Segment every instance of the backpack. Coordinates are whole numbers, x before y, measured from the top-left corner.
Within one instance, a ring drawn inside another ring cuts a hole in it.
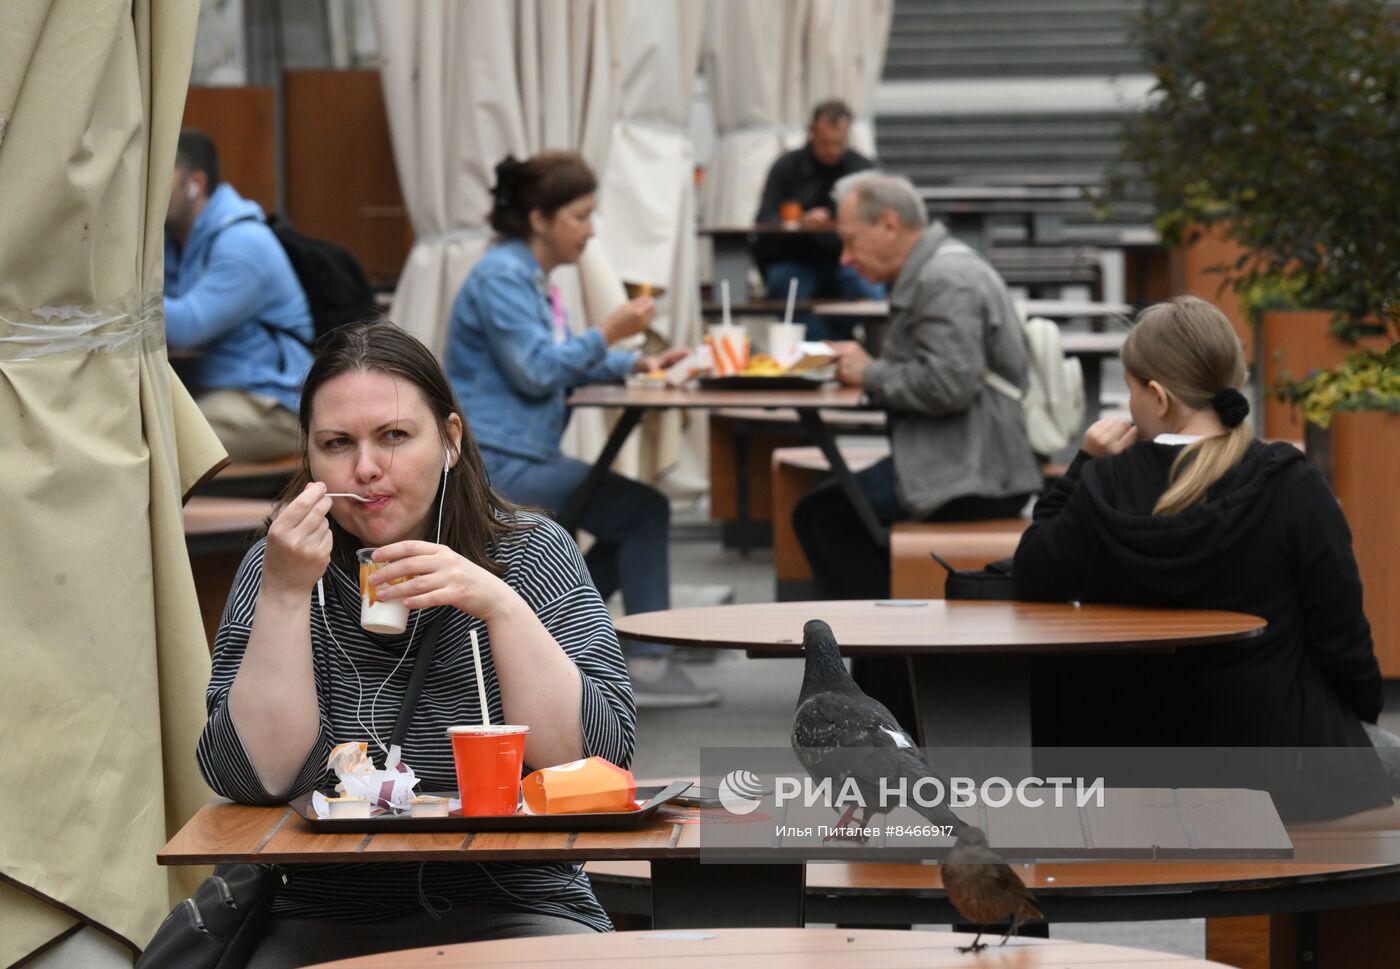
[[[297,232],[283,219],[273,214],[265,221],[286,253],[307,301],[313,327],[313,340],[308,344],[293,332],[284,331],[312,350],[326,333],[342,325],[378,318],[381,314],[375,301],[373,289],[365,272],[348,250],[330,241],[307,236]],[[262,221],[249,214],[230,221],[220,227],[215,234],[239,222]],[[212,238],[205,257],[212,251]]]
[[[267,221],[286,253],[306,296],[317,343],[327,333],[340,326],[377,318],[381,315],[367,274],[348,250],[330,241],[304,235],[296,231],[285,221],[273,214]]]
[[[984,376],[985,383],[995,391],[1021,403],[1031,446],[1037,455],[1049,456],[1065,448],[1077,433],[1085,412],[1083,371],[1078,360],[1064,355],[1059,325],[1049,319],[1035,317],[1021,320],[1026,339],[1029,361],[1027,389],[1023,392],[1000,374],[988,370]],[[942,244],[937,253],[974,253],[971,248],[954,239]],[[1017,318],[1022,319],[1018,308]]]
[[[1038,455],[1052,455],[1066,447],[1078,432],[1085,413],[1085,389],[1080,361],[1064,354],[1059,326],[1048,318],[1034,317],[1024,321],[1030,363],[1028,386],[1021,401],[1026,418],[1028,435],[1033,449]]]

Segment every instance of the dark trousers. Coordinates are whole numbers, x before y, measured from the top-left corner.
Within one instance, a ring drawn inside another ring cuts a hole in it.
[[[793,527],[814,574],[819,593],[823,599],[884,599],[890,596],[890,567],[888,550],[877,545],[862,524],[854,508],[837,481],[831,480],[816,487],[801,499],[793,513]],[[896,495],[892,458],[887,458],[855,475],[856,482],[870,502],[877,518],[884,527],[913,518],[900,507]],[[927,521],[968,521],[1016,517],[1029,499],[1029,494],[998,498],[967,496],[956,498],[921,519]]]

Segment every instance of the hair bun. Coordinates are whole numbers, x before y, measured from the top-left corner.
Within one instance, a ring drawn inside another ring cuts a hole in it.
[[[1212,398],[1211,403],[1225,427],[1233,428],[1239,425],[1249,413],[1250,407],[1247,399],[1235,388],[1228,387],[1216,393]]]
[[[517,160],[513,155],[509,154],[495,166],[496,183],[492,190],[493,198],[496,206],[504,209],[510,207],[517,193],[524,162]]]

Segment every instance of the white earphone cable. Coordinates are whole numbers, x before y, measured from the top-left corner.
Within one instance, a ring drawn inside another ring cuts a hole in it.
[[[356,723],[381,751],[388,755],[389,749],[370,727],[365,724],[360,716],[363,700],[363,689],[362,680],[353,661],[334,635],[329,622],[324,600],[323,579],[317,579],[317,595],[322,614],[323,624],[332,641],[354,673],[357,682]],[[375,721],[378,699],[389,682],[393,679],[412,649],[423,610],[415,610],[414,622],[409,641],[402,655],[371,699],[371,725]],[[450,451],[445,451],[443,478],[435,534],[435,544],[440,544],[448,474],[450,467]]]

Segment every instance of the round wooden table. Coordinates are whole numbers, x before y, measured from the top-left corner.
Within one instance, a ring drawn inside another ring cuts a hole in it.
[[[983,936],[992,946],[979,953],[959,953],[958,948],[974,941],[971,935],[940,932],[824,929],[721,929],[556,936],[428,947],[320,964],[316,969],[442,969],[459,966],[509,965],[514,969],[556,969],[561,966],[595,965],[612,969],[650,969],[673,961],[689,969],[733,969],[742,965],[770,969],[834,969],[839,966],[866,969],[905,969],[909,967],[1053,969],[1202,969],[1220,967],[1220,963],[1131,948],[1045,939],[1012,938],[1004,948],[998,948],[999,935]]]
[[[746,650],[751,656],[800,656],[804,622],[820,618],[830,624],[844,656],[900,656],[908,659],[921,745],[1030,747],[1030,662],[1035,655],[1160,652],[1242,641],[1261,635],[1267,624],[1262,618],[1224,611],[1155,609],[1121,606],[989,601],[908,600],[769,603],[673,610],[631,615],[616,620],[617,634],[623,639],[700,647]]]

